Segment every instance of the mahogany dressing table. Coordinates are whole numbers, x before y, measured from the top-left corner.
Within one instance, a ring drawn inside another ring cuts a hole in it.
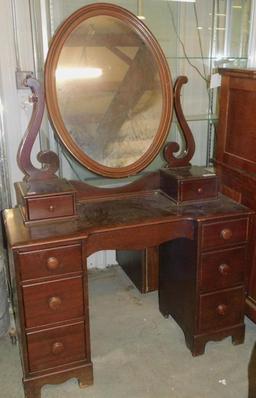
[[[112,178],[120,178],[137,174],[147,166],[159,152],[165,142],[170,126],[173,105],[184,135],[185,147],[178,157],[179,145],[170,141],[164,148],[165,166],[138,179],[133,183],[110,189],[94,187],[80,181],[67,181],[56,176],[58,156],[51,152],[41,152],[37,157],[43,165],[42,169],[35,168],[30,161],[30,153],[42,119],[44,104],[44,95],[39,83],[28,76],[26,83],[32,89],[33,111],[31,121],[19,150],[18,163],[25,176],[24,181],[15,185],[18,207],[4,211],[4,220],[10,255],[10,269],[13,292],[13,299],[23,372],[23,381],[26,398],[39,398],[42,385],[60,383],[72,377],[78,378],[80,387],[92,384],[93,376],[90,348],[90,329],[86,258],[100,249],[137,250],[159,248],[159,309],[165,317],[172,316],[183,330],[186,343],[193,356],[203,354],[206,342],[231,336],[234,345],[244,341],[244,312],[246,268],[253,213],[245,207],[218,193],[218,183],[216,175],[203,168],[193,167],[189,164],[194,152],[194,140],[184,117],[180,103],[180,91],[187,78],[180,77],[173,88],[167,63],[157,42],[144,24],[128,11],[110,4],[93,4],[77,11],[64,22],[55,35],[51,44],[45,68],[45,92],[49,115],[56,133],[75,159],[94,172]]]

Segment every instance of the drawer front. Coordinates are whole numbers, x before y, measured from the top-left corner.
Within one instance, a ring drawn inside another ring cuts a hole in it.
[[[244,317],[244,309],[245,295],[243,286],[238,288],[235,288],[216,293],[206,294],[200,296],[199,319],[199,332],[203,332],[212,330],[216,330],[220,329],[241,323]]]
[[[207,249],[215,247],[221,247],[236,243],[238,243],[246,241],[248,237],[248,218],[242,219],[229,221],[213,222],[214,223],[203,224],[202,229],[202,238],[201,245],[203,249]]]
[[[82,267],[81,268],[82,260],[81,247],[78,243],[73,245],[34,251],[19,253],[20,272],[21,280],[25,281],[26,280],[38,278],[43,277],[49,277],[67,273],[76,272],[81,271]]]
[[[43,219],[47,219],[65,216],[70,216],[74,215],[74,206],[73,195],[68,195],[54,196],[42,198],[28,199],[28,216],[30,221]]]
[[[197,200],[217,197],[217,179],[215,178],[204,178],[204,179],[193,181],[194,180],[188,181],[182,181],[180,186],[181,192],[181,201]]]
[[[202,291],[207,291],[221,289],[225,288],[232,287],[239,284],[243,284],[246,266],[246,252],[245,247],[240,247],[238,248],[230,249],[214,252],[204,254],[201,256],[200,277],[200,287]]]
[[[85,360],[87,359],[85,336],[85,330],[84,323],[80,323],[67,326],[60,327],[48,330],[27,334],[28,356],[29,370],[32,372],[67,364],[78,361]]]
[[[82,317],[84,313],[83,296],[83,280],[81,276],[64,280],[54,281],[24,286],[22,288],[23,292],[23,296],[25,316],[25,324],[27,328],[31,327],[40,326],[76,318]]]

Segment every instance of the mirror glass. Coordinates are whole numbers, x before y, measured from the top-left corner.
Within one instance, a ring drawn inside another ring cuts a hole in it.
[[[48,112],[55,131],[70,153],[84,166],[91,171],[100,175],[115,178],[133,176],[148,166],[160,151],[169,131],[173,107],[173,89],[168,64],[158,43],[147,27],[133,14],[121,7],[106,3],[93,3],[78,10],[69,16],[57,30],[50,45],[45,66],[45,93]]]
[[[128,25],[115,17],[104,15],[99,15],[85,20],[74,29],[66,40],[60,52],[55,74],[57,99],[60,113],[66,128],[77,146],[89,157],[104,166],[118,168],[128,166],[138,160],[151,146],[157,131],[163,107],[163,98],[158,68],[151,51],[137,32]]]

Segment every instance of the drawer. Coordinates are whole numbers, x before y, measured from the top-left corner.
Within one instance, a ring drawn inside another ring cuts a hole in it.
[[[181,201],[187,201],[205,199],[212,198],[216,198],[218,193],[217,186],[217,179],[215,178],[206,178],[195,180],[182,181],[180,187],[180,193]]]
[[[77,272],[82,270],[81,266],[82,262],[81,246],[78,244],[73,244],[75,245],[64,246],[40,250],[25,252],[19,254],[20,276],[22,281],[43,277],[49,277],[67,273]]]
[[[38,284],[28,285],[22,287],[25,316],[25,324],[26,328],[45,325],[71,319],[82,317],[84,313],[83,296],[83,280],[82,276],[65,279],[56,281],[46,282]]]
[[[55,367],[87,359],[84,323],[79,323],[27,334],[28,356],[28,360],[29,370],[32,372]]]
[[[200,296],[199,313],[199,332],[203,332],[212,330],[216,330],[220,329],[241,323],[244,317],[244,309],[245,295],[243,287],[239,287],[215,293],[211,293]]]
[[[248,218],[239,219],[226,221],[225,221],[202,224],[202,235],[201,246],[203,249],[207,249],[215,247],[221,247],[229,245],[246,241],[248,238]]]
[[[56,218],[66,216],[70,216],[74,215],[74,198],[72,194],[67,194],[69,195],[52,196],[30,199],[27,200],[28,206],[28,217],[30,221],[44,219]]]
[[[238,248],[229,249],[208,253],[204,253],[201,257],[200,274],[200,286],[201,290],[205,291],[221,289],[235,286],[236,285],[244,283],[244,278],[246,266],[246,251],[245,247],[240,247]]]

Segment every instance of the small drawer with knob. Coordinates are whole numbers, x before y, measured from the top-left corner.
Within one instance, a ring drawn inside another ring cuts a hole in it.
[[[52,277],[68,273],[81,272],[82,268],[82,259],[81,246],[79,243],[69,245],[43,249],[19,253],[19,262],[20,280],[25,281],[39,278]]]
[[[212,177],[210,178],[205,177],[205,178],[194,180],[185,180],[180,182],[180,201],[183,202],[197,200],[213,199],[217,197],[218,192],[217,187],[217,179]]]
[[[30,372],[33,372],[47,369],[71,363],[73,363],[87,359],[86,336],[84,322],[80,322],[71,325],[58,327],[37,332],[28,333],[26,334],[28,349],[28,364]]]
[[[229,289],[223,290],[219,292],[211,293],[204,294],[200,296],[199,311],[199,332],[205,332],[211,330],[215,330],[224,328],[239,324],[243,322],[244,314],[245,292],[244,287],[240,287]]]
[[[160,184],[164,192],[173,199],[176,203],[180,204],[184,202],[202,201],[212,199],[217,199],[218,195],[218,179],[216,174],[203,167],[191,166],[191,167],[163,169],[160,172]]]
[[[244,246],[240,247],[236,247],[231,249],[226,249],[219,251],[205,253],[201,255],[200,272],[200,291],[207,291],[227,288],[244,283],[244,277],[246,266],[246,250]]]
[[[242,218],[238,219],[217,222],[204,223],[202,226],[201,245],[202,249],[210,249],[216,247],[222,247],[234,244],[242,243],[247,241],[248,237],[248,218]]]
[[[71,319],[76,319],[84,316],[83,288],[83,280],[82,276],[72,277],[72,278],[34,284],[22,286],[24,306],[25,320],[25,327],[29,328],[47,325]]]
[[[75,212],[74,207],[74,194],[69,194],[63,195],[56,196],[58,195],[52,196],[29,199],[27,199],[28,217],[29,221],[33,221],[47,219],[65,217],[69,216],[73,216]]]

